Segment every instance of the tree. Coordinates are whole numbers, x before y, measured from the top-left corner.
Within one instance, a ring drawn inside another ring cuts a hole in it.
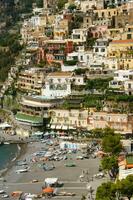
[[[123,198],[121,197],[128,197],[129,200],[130,200],[133,195],[133,175],[130,175],[125,178],[127,179],[122,179],[121,181],[119,180],[115,183],[110,182],[104,183],[100,186],[97,189],[96,196],[96,200],[114,200],[118,199],[119,200]]]
[[[109,174],[111,178],[117,177],[116,176],[118,172],[118,161],[116,156],[106,156],[102,159],[101,164],[103,169],[108,171]]]
[[[110,182],[106,182],[108,183],[103,183],[102,185],[98,187],[96,194],[96,200],[115,200],[116,199],[115,196],[115,192],[114,183]]]
[[[106,136],[113,135],[115,134],[113,129],[112,129],[108,127],[107,127],[103,129],[99,128],[93,129],[92,132],[93,136],[97,138],[102,138]]]
[[[67,4],[67,0],[58,0],[57,5],[59,10],[63,9],[63,8],[65,5],[66,2]]]
[[[107,127],[103,129],[103,134],[104,138],[106,136],[112,135],[113,137],[115,135],[114,131],[115,130],[108,127]]]
[[[83,69],[79,68],[77,69],[74,70],[74,71],[76,75],[80,75],[84,74],[85,76],[85,74],[88,69],[87,68]]]
[[[10,47],[11,52],[14,54],[18,54],[21,49],[22,51],[22,47],[18,41],[15,41]]]
[[[133,175],[130,175],[125,178],[127,179],[122,179],[120,183],[118,183],[117,182],[117,186],[119,184],[120,186],[120,191],[122,195],[128,197],[129,200],[130,200],[133,195]]]
[[[95,129],[93,129],[92,132],[93,137],[98,138],[102,138],[103,136],[103,129],[97,128]]]
[[[72,11],[71,12],[76,9],[76,5],[75,4],[71,4],[68,6],[68,10]]]
[[[121,152],[122,148],[122,145],[120,141],[120,135],[107,135],[109,136],[105,136],[102,141],[102,149],[107,153],[108,153],[112,154],[117,155]]]
[[[83,194],[81,200],[86,200],[86,198]]]

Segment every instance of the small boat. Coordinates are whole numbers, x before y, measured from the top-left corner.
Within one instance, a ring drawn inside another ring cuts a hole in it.
[[[28,172],[29,168],[26,168],[22,169],[16,170],[16,173],[23,173]]]
[[[9,145],[11,143],[7,142],[4,142],[5,145]]]

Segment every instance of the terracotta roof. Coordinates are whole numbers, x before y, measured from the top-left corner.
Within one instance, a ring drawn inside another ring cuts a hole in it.
[[[133,43],[133,39],[128,39],[130,40],[114,40],[110,43]]]
[[[73,73],[71,72],[53,72],[49,74],[48,73],[48,77],[53,77],[58,76],[56,77],[61,77],[66,76],[64,77],[68,76],[69,77],[73,75]]]

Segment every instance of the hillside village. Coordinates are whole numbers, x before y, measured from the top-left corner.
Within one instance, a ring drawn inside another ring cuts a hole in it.
[[[133,130],[133,44],[133,1],[105,1],[100,0],[94,1],[75,1],[71,0],[64,4],[63,8],[58,10],[57,14],[55,14],[55,7],[53,1],[43,1],[43,8],[38,8],[34,2],[33,6],[32,17],[25,17],[20,31],[22,39],[20,41],[25,46],[21,53],[21,57],[16,60],[16,66],[11,69],[7,79],[1,90],[1,96],[7,95],[2,99],[2,106],[10,109],[15,107],[10,104],[12,100],[11,95],[15,93],[17,102],[15,105],[16,113],[14,117],[20,125],[18,132],[23,132],[23,135],[29,136],[31,130],[37,130],[43,127],[50,127],[57,130],[75,129],[75,128],[91,130],[97,128],[104,128],[107,126],[114,129],[117,132],[121,132],[124,134],[131,134]]]
[[[0,129],[11,138],[15,137],[23,143],[28,143],[28,152],[25,156],[24,163],[28,162],[31,170],[25,169],[30,175],[19,179],[20,183],[18,186],[30,191],[38,193],[39,187],[42,187],[36,178],[44,178],[47,174],[40,171],[40,167],[34,165],[34,163],[42,164],[46,160],[48,165],[53,160],[56,164],[56,174],[49,173],[50,177],[57,175],[63,179],[66,190],[72,191],[69,195],[75,194],[73,198],[84,200],[94,199],[98,200],[121,199],[131,199],[133,195],[132,174],[133,176],[133,113],[133,0],[62,0],[24,1],[20,2],[16,0],[11,2],[12,7],[7,0],[4,7],[1,1],[0,6],[1,11],[6,8],[8,13],[7,18],[2,12],[0,19],[0,107]],[[65,167],[70,167],[63,163],[70,157],[69,152],[72,149],[70,161],[75,160],[77,168],[72,175],[63,172],[68,172]],[[87,196],[86,187],[91,187],[85,184],[91,183],[94,187],[94,191],[89,191],[90,196]],[[83,171],[79,178],[84,178],[84,174],[89,179],[81,181],[77,179],[82,167]],[[46,153],[51,155],[46,157],[43,151],[44,143],[47,147]],[[12,183],[12,173],[6,178]],[[39,152],[43,155],[42,161],[38,155],[34,154]],[[84,167],[88,169],[89,164],[90,173],[84,171]],[[31,182],[31,172],[36,184]],[[29,188],[24,186],[24,181],[29,184]],[[27,162],[27,155],[32,157]],[[53,164],[52,169],[44,171],[51,171],[55,168]],[[76,147],[76,152],[81,154],[73,154]],[[103,175],[96,174],[98,170]],[[17,181],[11,187],[16,187]],[[42,172],[42,177],[37,174]],[[10,193],[11,188],[7,187]],[[12,8],[15,12],[13,16]],[[64,165],[60,165],[61,161]],[[82,153],[82,150],[87,151]],[[63,200],[64,197],[59,197]]]

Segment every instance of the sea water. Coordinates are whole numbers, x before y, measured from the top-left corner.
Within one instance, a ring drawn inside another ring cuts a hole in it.
[[[14,159],[15,161],[16,155],[17,157],[18,151],[19,149],[17,144],[2,144],[4,145],[0,145],[0,170],[6,169],[11,163]]]

